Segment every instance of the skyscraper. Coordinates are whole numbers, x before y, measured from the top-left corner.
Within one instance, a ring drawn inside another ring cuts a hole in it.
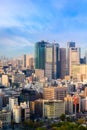
[[[66,48],[60,48],[60,75],[61,73],[60,77],[63,79],[65,77],[66,73]]]
[[[77,47],[73,48],[70,48],[69,51],[69,76],[70,74],[72,77],[72,72],[71,74],[72,70],[72,65],[76,65],[80,64],[80,48],[75,48]]]
[[[65,58],[67,58],[66,62],[67,60],[66,64],[67,62],[66,67],[67,73],[65,74],[71,75],[72,64],[73,65],[80,64],[80,48],[75,47],[75,42],[68,42],[67,45],[67,57]]]
[[[45,52],[46,56],[45,54],[46,59],[45,68],[45,76],[49,78],[50,79],[55,79],[59,78],[60,74],[60,55],[59,44],[55,43],[56,44],[50,44],[46,46],[46,54]]]
[[[41,42],[37,42],[35,45],[35,69],[45,69],[45,50],[46,46],[48,43],[49,42],[42,41]]]
[[[66,57],[66,75],[69,75],[69,50],[71,47],[75,47],[75,42],[68,42],[67,44]]]

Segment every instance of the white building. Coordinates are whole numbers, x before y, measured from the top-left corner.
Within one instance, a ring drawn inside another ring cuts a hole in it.
[[[60,117],[62,115],[60,114],[65,114],[65,105],[64,101],[60,100],[44,100],[43,103],[44,104],[43,107],[43,117],[52,118]]]
[[[8,75],[3,74],[2,77],[2,85],[9,86],[9,82]]]
[[[13,107],[13,118],[15,122],[16,123],[20,123],[21,121],[21,107],[16,105]]]
[[[14,106],[17,105],[18,105],[18,98],[12,97],[10,97],[9,100],[9,110],[11,110],[12,111]]]

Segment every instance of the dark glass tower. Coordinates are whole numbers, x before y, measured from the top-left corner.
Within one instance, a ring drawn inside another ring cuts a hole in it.
[[[37,42],[35,45],[35,69],[45,69],[45,48],[48,43],[49,42],[42,41],[41,42]]]

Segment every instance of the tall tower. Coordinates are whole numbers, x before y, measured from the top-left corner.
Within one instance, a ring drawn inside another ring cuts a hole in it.
[[[80,48],[75,47],[75,42],[69,42],[67,48],[67,71],[69,75],[73,75],[71,74],[72,70],[72,65],[75,65],[80,64]]]
[[[60,48],[60,75],[61,73],[60,77],[63,79],[65,77],[66,73],[66,48]]]
[[[73,47],[74,49],[75,45],[75,42],[68,42],[67,44],[66,57],[66,75],[69,75],[69,49]]]
[[[45,50],[46,46],[48,43],[44,41],[40,41],[42,42],[37,42],[35,45],[35,69],[45,69]]]
[[[46,53],[45,58],[46,56],[45,70],[45,76],[49,78],[50,79],[55,79],[59,78],[60,74],[60,55],[59,44],[55,43],[56,44],[50,44],[46,46]]]

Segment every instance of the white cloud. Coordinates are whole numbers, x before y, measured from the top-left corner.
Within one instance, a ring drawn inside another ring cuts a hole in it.
[[[31,42],[25,38],[21,37],[13,37],[9,38],[0,38],[0,43],[4,46],[12,49],[17,48],[15,49],[26,47],[33,47],[34,46],[32,42]]]

